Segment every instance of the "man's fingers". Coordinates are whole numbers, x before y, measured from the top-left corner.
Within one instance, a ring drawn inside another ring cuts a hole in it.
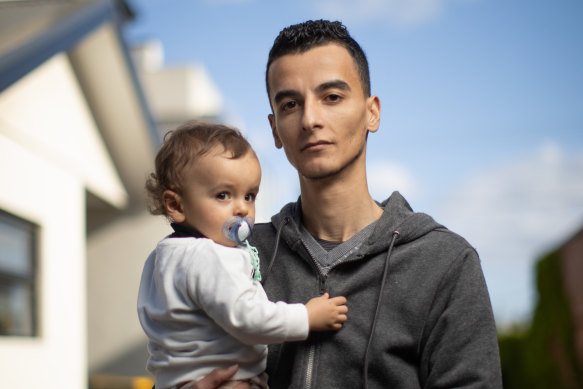
[[[193,389],[216,389],[222,384],[230,379],[236,373],[238,369],[238,365],[233,365],[227,368],[217,368],[212,371],[204,378],[196,383]]]

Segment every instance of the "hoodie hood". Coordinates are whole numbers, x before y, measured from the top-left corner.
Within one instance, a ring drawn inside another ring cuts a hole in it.
[[[407,201],[399,192],[395,191],[390,197],[380,204],[384,211],[366,242],[359,248],[359,254],[366,255],[374,254],[388,249],[391,242],[386,238],[388,233],[398,232],[399,236],[395,243],[395,246],[411,242],[435,229],[446,229],[427,214],[414,212]],[[271,221],[277,232],[286,243],[293,248],[301,243],[300,227],[301,223],[301,199],[294,203],[289,203],[277,214],[272,217]]]

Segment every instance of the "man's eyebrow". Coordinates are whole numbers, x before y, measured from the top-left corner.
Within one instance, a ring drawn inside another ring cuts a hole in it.
[[[282,101],[283,99],[296,96],[299,94],[296,91],[292,90],[281,90],[283,91],[278,91],[274,96],[274,101],[276,104]]]
[[[348,91],[352,90],[351,89],[348,83],[342,80],[338,79],[339,80],[334,80],[326,82],[321,84],[316,88],[316,92],[320,93],[326,90],[331,89],[338,89]]]
[[[347,91],[351,90],[350,86],[346,81],[340,80],[332,80],[321,84],[316,87],[315,92],[320,93],[329,89],[338,89]],[[274,102],[277,104],[286,98],[290,98],[298,96],[299,94],[297,91],[291,89],[287,90],[278,91],[274,96]]]

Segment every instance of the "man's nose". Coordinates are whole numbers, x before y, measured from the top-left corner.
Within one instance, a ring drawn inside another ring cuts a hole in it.
[[[311,130],[321,126],[321,113],[319,104],[315,98],[309,97],[305,99],[303,108],[302,117],[302,127],[306,130]]]

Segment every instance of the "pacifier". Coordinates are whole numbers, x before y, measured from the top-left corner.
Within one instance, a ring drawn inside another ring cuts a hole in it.
[[[244,245],[244,241],[250,238],[252,229],[254,224],[253,218],[249,217],[243,218],[239,216],[231,216],[224,224],[222,230],[225,236],[230,240],[240,245]]]

